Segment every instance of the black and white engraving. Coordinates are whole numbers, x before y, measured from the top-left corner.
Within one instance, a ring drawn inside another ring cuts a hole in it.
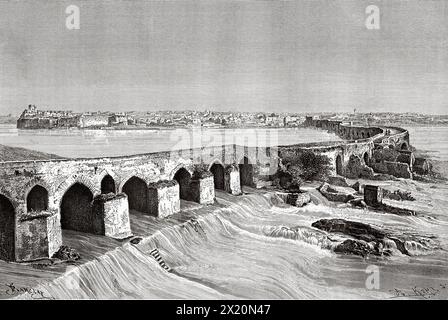
[[[368,299],[448,299],[448,51],[448,5],[446,1],[389,0],[241,1],[111,1],[107,0],[33,1],[1,0],[0,9],[0,299],[183,299],[187,300]],[[175,313],[207,317],[215,313],[265,315],[272,311],[270,304],[234,305],[228,302],[219,309],[180,303]]]

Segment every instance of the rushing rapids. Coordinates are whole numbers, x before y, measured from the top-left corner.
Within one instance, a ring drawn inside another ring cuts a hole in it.
[[[301,209],[287,205],[275,194],[249,189],[250,193],[236,199],[225,193],[218,193],[217,205],[203,207],[184,202],[184,209],[179,217],[166,221],[164,227],[153,233],[157,218],[136,214],[132,214],[132,228],[144,239],[137,244],[127,243],[77,267],[72,268],[62,276],[48,282],[43,282],[36,287],[46,298],[91,299],[152,298],[175,299],[179,298],[204,299],[242,298],[259,299],[311,299],[390,298],[412,294],[412,288],[440,288],[428,298],[447,299],[448,293],[441,287],[447,283],[448,266],[447,240],[448,219],[445,213],[440,210],[444,196],[448,194],[448,187],[444,185],[428,190],[423,189],[421,183],[403,180],[396,183],[417,195],[416,207],[421,211],[432,214],[416,216],[400,216],[366,210],[356,209],[343,205],[325,206],[317,200]],[[330,233],[311,227],[312,222],[331,218],[349,219],[408,236],[410,240],[405,243],[410,255],[400,254],[392,240],[387,245],[394,253],[388,257],[360,257],[336,254],[333,250],[337,244],[347,238],[342,234]],[[380,272],[380,287],[377,291],[366,288],[367,268],[371,265],[378,265]],[[98,238],[92,237],[87,240],[94,245]],[[420,239],[429,239],[423,246]],[[29,292],[19,298],[29,298]],[[437,200],[431,201],[429,193]]]

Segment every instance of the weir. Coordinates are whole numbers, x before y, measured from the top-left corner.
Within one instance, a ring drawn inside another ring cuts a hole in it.
[[[128,216],[136,211],[159,218],[164,218],[180,211],[181,201],[192,201],[205,205],[214,203],[215,189],[235,195],[242,194],[242,186],[262,187],[271,183],[270,178],[277,172],[280,158],[289,152],[307,149],[327,155],[332,161],[334,174],[344,175],[351,173],[348,167],[350,161],[360,161],[365,165],[370,164],[374,148],[385,147],[400,150],[409,149],[409,133],[401,128],[386,128],[351,126],[337,121],[317,120],[307,117],[304,126],[328,130],[347,140],[343,142],[313,143],[271,147],[251,147],[232,144],[228,145],[117,157],[42,160],[36,161],[13,161],[0,163],[0,259],[10,261],[26,261],[50,257],[63,245],[62,229],[67,229],[97,234],[122,239],[132,235]],[[398,165],[402,171],[406,163]]]

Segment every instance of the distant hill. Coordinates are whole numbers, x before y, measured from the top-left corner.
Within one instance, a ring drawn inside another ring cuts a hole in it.
[[[0,161],[14,161],[37,160],[60,159],[64,158],[57,155],[45,153],[28,149],[16,147],[12,147],[0,145]]]

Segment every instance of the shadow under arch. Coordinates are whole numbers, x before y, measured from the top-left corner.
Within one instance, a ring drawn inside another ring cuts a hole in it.
[[[49,194],[46,188],[38,184],[35,184],[28,193],[26,197],[26,200],[27,212],[36,211],[44,211],[48,210]]]
[[[177,181],[179,185],[180,191],[180,198],[186,200],[191,200],[190,188],[191,180],[192,176],[188,170],[183,167],[180,167],[175,173],[173,177],[173,179]]]
[[[409,147],[407,143],[405,142],[403,142],[400,146],[400,150],[409,150]]]
[[[254,184],[254,171],[253,164],[252,164],[247,156],[244,156],[240,161],[238,165],[239,170],[240,174],[240,182],[241,186],[253,186]]]
[[[107,174],[102,178],[101,183],[101,194],[116,193],[116,186],[114,178],[111,175]]]
[[[370,158],[368,152],[365,152],[363,156],[363,160],[365,165],[368,166],[370,161]]]
[[[13,261],[15,260],[15,209],[11,201],[4,195],[0,194],[0,260]]]
[[[149,202],[148,186],[144,180],[136,176],[132,176],[123,184],[122,191],[124,193],[127,195],[129,205],[129,209],[144,213],[149,213]]]
[[[61,200],[60,206],[61,220],[61,228],[64,229],[96,234],[102,234],[103,222],[100,215],[95,215],[92,205],[94,196],[91,190],[85,185],[79,182],[76,182],[65,192]]]
[[[337,175],[338,175],[342,176],[343,172],[342,157],[339,153],[336,157],[336,171]]]
[[[220,163],[216,161],[210,165],[209,171],[213,174],[214,180],[214,185],[215,189],[225,190],[225,171],[224,166]]]

